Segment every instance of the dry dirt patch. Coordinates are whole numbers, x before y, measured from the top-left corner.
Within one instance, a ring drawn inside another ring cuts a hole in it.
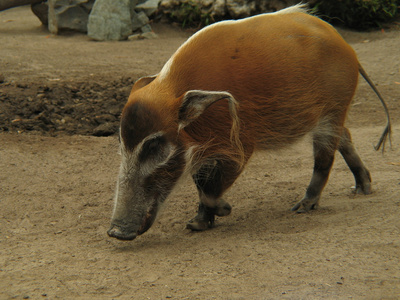
[[[32,121],[37,128],[30,129],[0,124],[11,129],[0,134],[0,299],[96,298],[101,299],[255,299],[383,298],[395,299],[400,297],[400,191],[399,97],[400,93],[399,58],[400,39],[398,31],[362,33],[343,31],[344,36],[358,52],[361,61],[387,99],[394,122],[393,148],[383,155],[373,151],[372,144],[380,135],[384,122],[384,113],[377,99],[365,84],[361,82],[349,116],[349,125],[359,152],[372,173],[374,193],[367,196],[352,195],[350,191],[354,179],[339,154],[318,211],[307,214],[293,214],[288,209],[302,197],[311,175],[312,167],[311,147],[306,140],[287,150],[255,155],[248,167],[225,197],[233,206],[232,216],[218,219],[216,229],[194,234],[184,229],[186,221],[195,215],[197,196],[193,183],[188,179],[171,195],[162,213],[150,231],[131,242],[122,242],[106,237],[112,208],[112,199],[119,162],[117,137],[69,136],[64,133],[91,134],[98,124],[96,116],[110,109],[119,109],[132,81],[141,76],[156,73],[167,59],[189,34],[163,25],[155,26],[161,39],[134,43],[94,43],[82,35],[48,36],[26,7],[0,13],[0,71],[6,82],[0,85],[0,113],[11,122],[16,119],[41,120],[38,116],[52,105],[53,112],[68,103],[90,108],[84,113],[90,122],[79,120],[83,116],[59,112],[62,118],[70,117],[70,122],[58,123],[50,112],[41,114],[52,122],[44,129]],[[3,107],[12,107],[20,102],[28,104],[5,114]],[[39,105],[36,111],[31,112],[34,105]],[[80,132],[79,124],[87,130]]]

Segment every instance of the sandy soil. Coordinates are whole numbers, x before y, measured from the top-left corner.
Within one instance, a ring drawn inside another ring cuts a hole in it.
[[[173,27],[157,24],[153,27],[160,36],[157,40],[97,43],[80,34],[49,35],[26,7],[0,12],[0,75],[4,81],[0,86],[0,171],[0,299],[88,299],[323,299],[400,299],[400,145],[399,140],[400,54],[400,35],[398,29],[365,33],[342,31],[343,35],[356,50],[362,63],[385,97],[391,110],[394,125],[393,146],[384,155],[372,149],[385,124],[383,109],[371,90],[361,80],[349,117],[348,124],[359,152],[371,172],[373,180],[373,194],[367,196],[353,195],[350,190],[354,179],[339,154],[328,184],[323,194],[320,210],[305,214],[294,214],[288,210],[304,193],[312,172],[312,150],[307,139],[289,149],[271,153],[258,153],[225,198],[234,206],[231,216],[217,219],[216,228],[196,234],[185,229],[185,223],[196,213],[197,197],[193,183],[187,179],[173,192],[156,222],[148,232],[129,243],[109,238],[106,234],[111,214],[113,193],[119,165],[116,136],[98,137],[90,136],[100,124],[118,122],[103,115],[117,115],[133,81],[143,75],[157,73],[165,61],[190,34]],[[81,106],[92,108],[80,111]],[[40,108],[31,108],[41,102]],[[105,105],[110,100],[113,107]]]

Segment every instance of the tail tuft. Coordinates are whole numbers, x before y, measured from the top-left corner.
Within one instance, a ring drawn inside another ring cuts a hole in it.
[[[388,123],[385,128],[385,129],[382,134],[379,141],[378,142],[376,146],[374,146],[375,150],[378,151],[381,147],[382,145],[382,151],[383,153],[385,149],[385,145],[388,137],[389,139],[390,148],[392,146],[391,137],[391,125],[389,121]]]

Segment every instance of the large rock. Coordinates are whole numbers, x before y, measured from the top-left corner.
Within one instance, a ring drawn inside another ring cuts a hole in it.
[[[48,26],[51,33],[56,34],[63,30],[74,30],[86,33],[90,25],[89,36],[97,40],[125,40],[131,33],[140,29],[143,34],[152,31],[147,14],[145,13],[153,14],[157,9],[160,0],[134,0],[116,1],[110,0],[106,1],[102,0],[97,0],[95,9],[93,9],[96,0],[50,0],[47,2],[43,2],[32,5],[32,10],[42,23]],[[89,26],[89,16],[91,17]]]
[[[82,32],[87,32],[87,27],[89,14],[95,1],[96,0],[48,0],[48,26],[50,33],[57,34],[59,30],[66,29],[70,30],[74,30]]]
[[[31,9],[33,13],[37,16],[43,25],[48,26],[48,3],[46,2],[42,2],[38,3],[35,3],[31,5]]]
[[[96,0],[89,17],[88,28],[88,36],[95,40],[103,41],[104,40],[124,40],[128,38],[128,36],[132,34],[132,26],[131,15],[135,6],[136,6],[137,0]]]

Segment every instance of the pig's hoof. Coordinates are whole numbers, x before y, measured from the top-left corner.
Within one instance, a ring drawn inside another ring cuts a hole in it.
[[[186,228],[195,231],[203,231],[214,227],[215,215],[220,216],[226,216],[230,214],[232,209],[231,205],[222,199],[220,199],[216,207],[212,208],[208,207],[201,203],[200,203],[198,212],[197,216],[192,219],[187,223]]]
[[[187,223],[186,228],[191,230],[194,231],[203,231],[213,227],[214,226],[214,222],[207,221],[201,220],[192,219]]]
[[[311,210],[315,210],[318,206],[318,201],[312,201],[309,199],[304,199],[300,201],[295,205],[291,208],[291,211],[294,211],[298,213],[305,213],[310,211]]]
[[[137,235],[135,232],[130,232],[132,231],[125,230],[121,227],[117,225],[111,225],[110,229],[107,232],[107,234],[111,237],[118,238],[116,239],[123,240],[131,240],[135,239]]]
[[[218,216],[228,216],[231,212],[232,208],[230,204],[221,199],[219,204],[217,208],[215,208],[215,214]]]
[[[352,187],[352,192],[355,194],[361,194],[368,195],[372,193],[371,189],[371,185],[369,184],[365,184],[367,185],[358,185],[354,187]]]
[[[186,228],[191,230],[194,231],[203,231],[214,227],[215,217],[213,213],[199,213],[196,217],[192,219],[187,223]]]

